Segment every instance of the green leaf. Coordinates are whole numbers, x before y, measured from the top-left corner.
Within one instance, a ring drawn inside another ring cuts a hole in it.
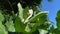
[[[5,28],[3,24],[0,24],[0,34],[8,34],[8,33]],[[0,23],[2,23],[1,20]]]
[[[0,21],[3,21],[4,19],[4,17],[1,12],[2,12],[0,9]]]
[[[40,12],[34,16],[30,19],[29,18],[29,22],[34,21],[39,18],[40,20],[42,16],[46,15],[44,16],[46,16],[47,12]],[[45,17],[43,17],[43,18],[44,18]]]
[[[60,9],[57,13],[57,17],[60,18]]]
[[[52,33],[54,33],[54,29],[53,24],[50,28],[49,32]]]
[[[60,34],[60,30],[56,29],[54,31],[55,34]]]
[[[56,18],[57,23],[57,27],[60,31],[60,18]]]
[[[27,6],[24,10],[23,15],[24,19],[26,19],[28,17],[29,9]]]
[[[25,25],[22,23],[20,18],[18,17],[16,17],[15,22],[14,26],[15,24],[15,28],[16,32],[24,32],[25,30]]]
[[[13,17],[10,17],[8,22],[7,20],[5,24],[9,32],[15,32],[14,24],[12,18]]]
[[[14,26],[13,21],[7,21],[6,23],[6,27],[7,27],[9,32],[15,32],[15,30]]]
[[[44,21],[46,22],[37,27],[40,29],[48,30],[49,27],[51,23],[50,21]]]
[[[46,16],[47,12],[40,12],[37,14],[28,21],[30,22],[35,20],[36,21],[38,21],[34,23],[36,24],[32,27],[31,32],[34,32],[37,28],[39,26],[45,22],[46,21],[46,17],[43,16]],[[37,19],[38,20],[36,20],[36,19]]]
[[[43,29],[39,29],[39,34],[47,34],[48,32],[48,31]]]
[[[17,6],[18,6],[19,16],[22,22],[23,20],[23,9],[20,3],[18,3]]]
[[[1,12],[2,12],[0,9],[0,34],[8,34],[3,24],[2,25],[2,21],[4,20],[4,17]]]
[[[31,28],[29,26],[29,22],[25,28],[25,31],[28,32],[30,32]]]
[[[57,20],[57,26],[60,31],[60,9],[57,13],[56,22]]]

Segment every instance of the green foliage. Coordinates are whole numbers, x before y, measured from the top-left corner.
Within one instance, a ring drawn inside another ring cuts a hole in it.
[[[47,12],[42,12],[42,11],[40,11],[37,9],[37,7],[36,7],[39,4],[39,2],[41,2],[42,0],[38,0],[36,1],[36,0],[30,0],[28,1],[28,0],[20,0],[22,3],[25,2],[27,4],[27,7],[23,8],[22,4],[18,3],[17,6],[18,7],[18,12],[14,13],[14,11],[12,11],[11,12],[5,9],[2,10],[2,9],[0,10],[0,34],[10,34],[9,32],[16,32],[16,34],[42,34],[43,33],[43,34],[48,34],[49,33],[49,34],[52,33],[52,34],[57,34],[58,33],[59,34],[60,33],[60,25],[59,24],[60,24],[60,9],[57,14],[56,20],[57,20],[57,26],[59,27],[57,29],[54,29],[54,27],[53,26],[50,28],[50,30],[48,30],[49,25],[51,25],[52,22],[48,20],[47,15],[48,13]],[[30,5],[32,5],[30,6]],[[0,7],[0,8],[2,8]],[[31,8],[30,8],[31,7]]]
[[[24,10],[19,2],[17,6],[18,6],[18,10],[19,12],[15,14],[14,13],[9,14],[6,12],[4,13],[1,11],[3,13],[3,15],[2,14],[0,14],[1,16],[0,18],[1,19],[0,21],[3,26],[1,27],[6,27],[4,28],[4,32],[6,30],[7,32],[9,31],[9,32],[17,32],[19,33],[22,32],[23,34],[32,34],[37,31],[39,32],[38,30],[39,28],[38,27],[42,24],[48,19],[46,17],[47,16],[47,12],[39,12],[39,13],[35,13],[35,15],[33,14],[33,16],[30,17],[27,22],[25,23],[26,20],[30,15],[28,15],[29,14],[29,10],[31,10],[27,7]],[[3,21],[3,24],[2,24],[2,21]],[[24,19],[24,21],[22,21]],[[25,11],[25,12],[22,11]],[[35,12],[36,12],[36,11]],[[26,13],[25,12],[26,12]],[[36,22],[35,22],[36,21]],[[4,24],[4,25],[3,24]],[[6,28],[6,29],[5,29]]]
[[[4,19],[4,17],[1,12],[2,12],[0,9],[0,21],[3,21]]]
[[[60,12],[60,9],[57,13],[57,17],[60,18],[60,14],[59,16]]]
[[[57,29],[54,30],[55,34],[59,33],[58,34],[60,33],[60,10],[58,10],[56,19],[57,23]]]
[[[23,9],[20,3],[18,3],[17,7],[18,5],[19,16],[22,22],[23,18]]]
[[[15,28],[16,32],[24,32],[25,26],[21,21],[22,20],[18,17],[16,17],[15,22]]]
[[[5,26],[2,24],[0,24],[0,34],[8,34],[8,32],[6,30]],[[1,21],[0,23],[2,23]]]
[[[28,14],[29,8],[27,7],[22,11],[24,11],[23,14],[23,18],[26,19],[29,15]]]
[[[4,19],[4,17],[1,12],[2,12],[0,9],[0,34],[8,34],[8,33],[5,28],[5,27],[2,23],[4,22],[2,22]]]
[[[35,22],[34,26],[31,28],[30,33],[32,33],[33,32],[36,31],[37,27],[39,26],[42,24],[46,21],[46,14],[48,14],[46,12],[44,13],[44,12],[40,12],[36,14],[35,16],[31,17],[26,24],[28,24],[30,22],[31,23],[33,20],[38,22]],[[25,24],[24,23],[22,23],[22,21],[21,21],[21,17],[19,18],[19,17],[16,17],[16,20],[15,20],[15,28],[16,28],[17,32],[25,32],[24,29],[25,29],[25,26],[24,26]],[[24,14],[24,15],[27,15],[27,14]],[[28,26],[26,26],[27,27],[29,28]],[[21,16],[21,15],[18,15]],[[21,10],[20,10],[21,11]],[[23,11],[22,12],[23,12]],[[18,27],[17,26],[18,26]],[[21,29],[21,30],[20,30]],[[27,31],[26,32],[27,32]]]
[[[58,28],[60,31],[60,9],[57,13],[57,17],[56,18]]]
[[[14,24],[12,18],[12,17],[11,15],[8,21],[7,20],[5,24],[8,30],[8,31],[13,32],[15,32]]]

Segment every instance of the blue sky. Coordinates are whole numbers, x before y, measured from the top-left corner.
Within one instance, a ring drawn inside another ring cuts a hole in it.
[[[48,2],[47,0],[43,0],[42,3],[42,10],[44,11],[48,11],[49,12],[48,16],[49,20],[53,22],[54,27],[56,27],[56,20],[55,20],[57,12],[60,8],[60,0],[53,0],[53,2]]]

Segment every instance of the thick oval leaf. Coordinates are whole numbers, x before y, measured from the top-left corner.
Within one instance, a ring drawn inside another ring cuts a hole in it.
[[[24,32],[25,30],[25,26],[21,21],[19,17],[16,17],[15,22],[14,26],[15,24],[15,28],[16,32]]]

